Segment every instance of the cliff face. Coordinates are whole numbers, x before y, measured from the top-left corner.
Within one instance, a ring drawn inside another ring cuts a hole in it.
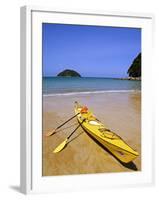
[[[141,53],[139,53],[137,57],[133,60],[133,62],[129,68],[127,72],[130,78],[131,77],[141,77]]]
[[[63,71],[58,74],[57,76],[66,77],[81,77],[81,75],[77,72],[73,70],[67,69]]]

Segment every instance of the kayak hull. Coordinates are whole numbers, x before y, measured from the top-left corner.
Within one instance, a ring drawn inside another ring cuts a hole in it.
[[[139,155],[137,151],[133,150],[122,138],[113,132],[111,131],[105,126],[93,115],[90,118],[90,113],[88,110],[88,113],[79,113],[81,114],[77,115],[77,118],[80,124],[85,118],[85,120],[81,125],[86,132],[101,145],[104,147],[119,160],[124,163],[128,163],[132,161]],[[75,106],[75,112],[76,114],[80,112],[82,106],[80,104],[76,103]]]

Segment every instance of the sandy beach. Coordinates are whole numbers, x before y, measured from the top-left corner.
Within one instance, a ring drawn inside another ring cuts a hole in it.
[[[97,173],[120,172],[132,172],[137,170],[141,170],[141,92],[107,92],[109,93],[93,94],[68,95],[58,96],[43,96],[43,162],[43,176],[63,175],[80,174]],[[139,156],[129,165],[123,165],[116,159],[89,137],[85,131],[80,127],[70,139],[70,141],[64,150],[59,153],[55,154],[51,152],[75,129],[78,124],[77,119],[75,118],[64,126],[55,134],[49,137],[45,137],[45,134],[58,126],[69,118],[74,115],[74,102],[77,101],[86,106],[93,112],[100,121],[121,137],[134,149],[139,152]]]

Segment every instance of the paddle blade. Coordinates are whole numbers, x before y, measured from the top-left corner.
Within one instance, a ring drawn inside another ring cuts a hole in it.
[[[59,152],[66,146],[68,138],[67,140],[66,138],[63,142],[54,149],[53,153],[58,153]]]
[[[56,132],[56,129],[55,129],[51,131],[46,133],[45,136],[48,137],[52,135]]]

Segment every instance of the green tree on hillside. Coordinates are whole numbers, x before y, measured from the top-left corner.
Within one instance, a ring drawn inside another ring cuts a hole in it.
[[[141,53],[139,53],[137,57],[133,60],[133,62],[129,68],[127,72],[129,75],[129,77],[141,77]]]

